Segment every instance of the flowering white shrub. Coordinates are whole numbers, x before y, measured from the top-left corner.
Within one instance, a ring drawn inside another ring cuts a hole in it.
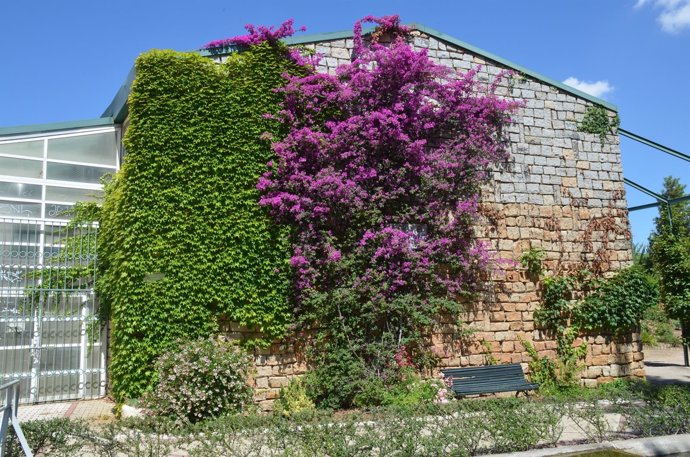
[[[212,338],[181,342],[179,347],[162,355],[155,364],[159,381],[153,391],[148,393],[143,399],[144,405],[157,415],[172,416],[181,421],[197,422],[205,418],[219,416],[244,410],[252,401],[252,390],[247,383],[251,365],[248,355],[232,343]]]

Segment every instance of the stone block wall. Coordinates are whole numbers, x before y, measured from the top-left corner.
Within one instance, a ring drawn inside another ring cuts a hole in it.
[[[441,326],[433,339],[433,350],[439,355],[442,366],[453,367],[486,364],[489,359],[507,363],[522,363],[525,370],[530,359],[521,341],[530,341],[541,356],[556,357],[556,343],[534,326],[533,312],[540,306],[539,286],[516,261],[528,249],[541,249],[546,253],[545,268],[552,273],[575,271],[584,267],[608,275],[631,264],[631,239],[623,179],[618,135],[610,135],[602,142],[598,136],[579,132],[578,126],[591,102],[533,77],[517,73],[498,84],[498,95],[523,101],[508,132],[511,144],[511,161],[494,172],[492,182],[483,189],[483,221],[477,227],[477,235],[491,245],[498,258],[504,259],[499,270],[487,281],[488,287],[480,302],[472,305],[464,318],[475,331],[472,341],[460,343],[451,320]],[[595,335],[579,338],[575,344],[587,344],[586,368],[582,375],[584,385],[591,386],[619,377],[645,377],[639,333],[625,336]],[[269,349],[256,353],[256,399],[267,410],[289,378],[306,372],[306,367],[285,344],[276,344]],[[432,60],[457,70],[464,71],[481,66],[477,76],[481,82],[490,82],[508,67],[419,31],[413,31],[409,41],[416,49],[426,49]],[[352,39],[339,39],[305,45],[324,56],[318,71],[333,72],[337,66],[350,62],[353,44]]]

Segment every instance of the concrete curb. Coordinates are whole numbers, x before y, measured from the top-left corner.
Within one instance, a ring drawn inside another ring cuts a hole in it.
[[[498,454],[492,454],[491,457],[540,457],[563,456],[574,453],[598,450],[610,449],[614,449],[631,453],[641,456],[671,456],[683,453],[690,453],[690,434],[685,434],[681,435],[672,435],[624,440],[609,441],[601,443],[566,446],[553,448],[533,450],[521,452]]]

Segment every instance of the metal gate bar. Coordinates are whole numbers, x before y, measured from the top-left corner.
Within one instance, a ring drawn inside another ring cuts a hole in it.
[[[21,402],[39,402],[101,397],[105,395],[106,373],[106,336],[105,327],[98,318],[98,306],[93,289],[96,276],[95,265],[95,250],[97,239],[97,226],[90,224],[81,225],[30,219],[0,218],[0,383],[16,379],[20,380]]]

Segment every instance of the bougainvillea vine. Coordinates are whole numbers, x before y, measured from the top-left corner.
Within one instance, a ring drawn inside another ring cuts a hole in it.
[[[210,42],[203,46],[203,49],[209,49],[226,48],[230,46],[247,47],[261,44],[267,42],[274,44],[284,38],[292,36],[295,32],[293,19],[288,19],[280,25],[276,30],[274,26],[256,26],[252,24],[246,24],[245,27],[248,33],[244,35],[240,35],[224,39],[216,40]],[[301,26],[298,31],[306,31],[306,26]]]
[[[359,55],[366,50],[362,38],[362,25],[365,23],[373,23],[377,25],[375,29],[370,36],[370,40],[372,44],[378,44],[382,37],[388,34],[395,40],[401,40],[409,34],[411,28],[401,25],[399,15],[393,15],[378,17],[368,15],[356,22],[353,27],[353,33],[354,51],[355,55]]]
[[[490,257],[485,246],[474,237],[473,225],[477,219],[480,186],[487,180],[491,167],[508,159],[507,144],[503,133],[517,104],[494,95],[492,86],[479,86],[475,70],[460,74],[431,61],[424,50],[415,52],[403,39],[406,32],[395,15],[382,18],[367,17],[355,24],[355,58],[351,64],[340,66],[334,75],[320,74],[289,78],[282,92],[284,99],[279,119],[288,134],[272,145],[278,159],[269,163],[269,171],[258,181],[261,202],[278,222],[293,226],[293,252],[291,263],[295,273],[295,312],[304,327],[316,328],[314,364],[325,372],[348,378],[326,383],[322,396],[337,395],[332,404],[347,404],[357,392],[356,381],[370,377],[385,378],[401,346],[405,346],[417,365],[426,357],[425,334],[443,312],[458,315],[460,298],[479,289],[481,275],[489,268]],[[361,22],[379,23],[369,49],[362,45]],[[387,46],[377,42],[384,32],[398,37]],[[350,390],[339,388],[349,382]]]

